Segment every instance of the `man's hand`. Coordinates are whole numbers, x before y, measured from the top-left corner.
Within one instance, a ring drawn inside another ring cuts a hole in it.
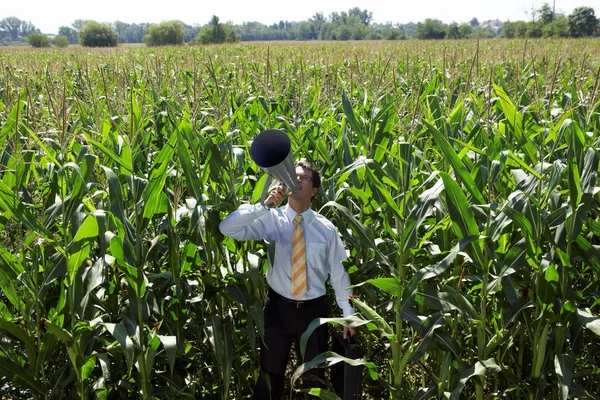
[[[285,196],[285,192],[284,191],[283,186],[278,186],[270,192],[269,196],[266,199],[263,204],[265,206],[277,207],[283,200]]]
[[[348,334],[350,334],[350,337],[354,336],[356,332],[355,328],[345,327],[344,326],[343,335],[343,339],[347,339],[348,338]]]

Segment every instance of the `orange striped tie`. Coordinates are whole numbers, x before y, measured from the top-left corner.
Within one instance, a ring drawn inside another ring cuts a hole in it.
[[[304,234],[304,230],[301,225],[303,219],[302,215],[297,215],[294,219],[295,224],[292,239],[292,255],[291,259],[292,263],[291,290],[292,295],[300,300],[307,292],[306,275],[306,259],[305,254],[306,252]]]

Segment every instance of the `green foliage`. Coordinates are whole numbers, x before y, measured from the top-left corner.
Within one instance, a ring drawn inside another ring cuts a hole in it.
[[[538,16],[538,22],[542,25],[546,25],[551,23],[555,18],[554,12],[553,10],[548,3],[544,3],[538,10],[537,12]]]
[[[449,39],[458,39],[460,36],[459,28],[457,23],[453,22],[448,26],[446,36]]]
[[[115,47],[118,43],[118,36],[116,32],[106,24],[102,24],[94,21],[87,21],[79,31],[78,35],[79,37],[79,42],[82,46],[91,47]]]
[[[418,23],[417,28],[415,34],[416,38],[421,39],[444,39],[446,35],[446,30],[445,26],[441,21],[433,19],[427,19],[422,23]]]
[[[194,42],[204,44],[234,43],[240,41],[240,36],[236,34],[234,28],[230,23],[222,24],[217,16],[213,16],[209,25],[204,26],[200,31],[194,40]]]
[[[78,42],[78,35],[76,30],[72,28],[65,26],[60,26],[58,32],[58,36],[63,36],[67,38],[69,43],[72,44],[77,44]]]
[[[69,40],[66,36],[60,35],[59,35],[54,38],[54,43],[56,47],[62,48],[67,47],[69,44]]]
[[[179,21],[170,21],[152,25],[148,30],[148,34],[144,38],[144,43],[149,46],[179,45],[184,44],[184,29],[183,24]]]
[[[573,10],[573,13],[568,16],[568,30],[571,37],[581,37],[592,36],[598,34],[600,21],[596,18],[594,9],[590,7],[578,7]]]
[[[568,18],[563,15],[558,15],[554,20],[542,26],[542,31],[543,37],[556,37],[554,38],[563,37],[568,37]]]
[[[264,128],[282,129],[292,138],[294,157],[313,161],[322,170],[323,184],[312,206],[337,226],[350,255],[346,263],[354,289],[355,316],[312,321],[311,329],[322,324],[357,327],[366,359],[351,361],[329,352],[287,374],[293,383],[306,369],[346,362],[364,366],[364,398],[391,399],[422,398],[595,398],[600,328],[598,282],[600,252],[598,131],[600,126],[596,76],[600,63],[596,40],[480,41],[381,42],[357,47],[355,43],[211,46],[168,48],[42,52],[12,50],[0,52],[0,64],[19,66],[1,69],[0,136],[0,380],[2,396],[15,399],[94,398],[181,398],[248,399],[258,372],[268,247],[260,242],[238,242],[220,235],[218,224],[229,211],[259,198],[266,176],[248,157],[249,142]],[[328,387],[320,391],[305,391],[332,398]]]
[[[23,21],[16,17],[7,17],[0,20],[0,44],[5,45],[17,45],[27,43],[26,38],[33,34],[41,34],[40,30],[35,27],[31,22]]]
[[[49,47],[51,46],[51,42],[47,35],[39,34],[30,34],[26,39],[27,43],[33,47],[38,48]]]

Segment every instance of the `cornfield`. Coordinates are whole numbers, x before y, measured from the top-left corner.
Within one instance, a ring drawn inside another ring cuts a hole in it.
[[[345,264],[354,287],[356,316],[314,321],[337,331],[344,325],[355,326],[366,357],[353,363],[363,365],[363,398],[418,399],[600,399],[600,285],[600,199],[598,186],[600,114],[600,42],[596,40],[491,40],[344,44],[314,43],[244,44],[206,47],[34,50],[0,50],[0,399],[249,399],[257,376],[268,247],[263,242],[237,242],[220,234],[217,224],[242,203],[259,201],[268,177],[249,158],[249,143],[263,129],[281,129],[291,137],[296,159],[308,159],[320,168],[324,181],[312,207],[336,223],[350,256]],[[331,352],[289,371],[290,398],[304,390],[325,399],[337,399],[330,388],[302,390],[296,382],[304,369],[351,361]]]

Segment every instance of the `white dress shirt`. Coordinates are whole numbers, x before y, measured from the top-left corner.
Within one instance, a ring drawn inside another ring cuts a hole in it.
[[[264,239],[275,243],[275,253],[273,264],[268,267],[267,282],[273,290],[286,298],[296,300],[291,293],[290,281],[291,275],[291,248],[294,219],[297,214],[288,204],[276,209],[268,209],[259,203],[254,205],[246,204],[242,205],[221,222],[219,228],[224,235],[232,237],[238,240],[255,240]],[[307,294],[300,300],[310,300],[327,294],[325,284],[328,276],[336,294],[336,300],[343,313],[344,317],[351,315],[354,311],[348,298],[352,293],[348,288],[351,284],[348,274],[341,263],[348,258],[340,237],[334,225],[326,218],[309,209],[301,214],[303,218],[302,226],[305,234],[307,269]]]

